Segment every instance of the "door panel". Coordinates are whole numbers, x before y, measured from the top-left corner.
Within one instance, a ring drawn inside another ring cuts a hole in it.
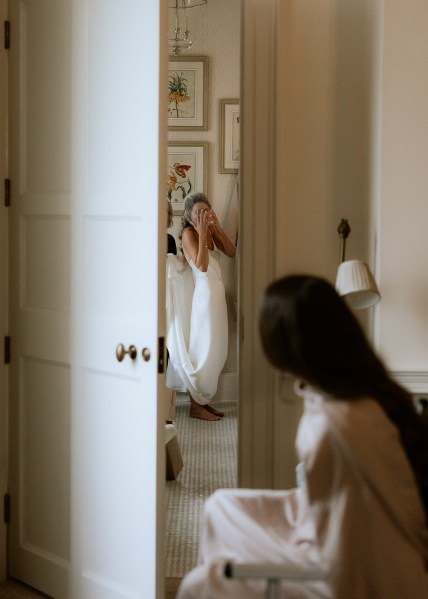
[[[163,184],[166,167],[159,148],[166,148],[166,119],[159,113],[159,97],[166,94],[166,51],[160,49],[161,20],[166,21],[166,8],[136,0],[10,0],[10,17],[14,34],[11,55],[11,174],[13,194],[11,214],[12,329],[11,474],[12,516],[9,559],[11,575],[57,599],[162,598],[164,447],[164,375],[157,370],[158,335],[164,330],[165,225]],[[115,354],[118,343],[137,346],[138,356],[118,361]],[[151,360],[143,361],[142,348],[150,350]]]
[[[160,173],[159,158],[160,23],[157,3],[146,4],[138,0],[76,0],[73,4],[72,201],[73,230],[72,235],[72,527],[72,599],[153,598],[162,596],[163,586],[159,576],[163,543],[164,429],[163,410],[158,408],[157,395],[162,395],[163,377],[157,374],[158,321],[164,319],[164,302],[161,297],[162,311],[158,311],[158,288],[165,275],[165,215],[162,242],[162,267],[158,263],[159,197],[165,198],[159,187]],[[139,352],[133,361],[128,354],[121,363],[116,359],[116,348],[122,342],[127,348],[133,343]],[[152,358],[144,362],[141,351],[146,346]]]
[[[69,3],[43,0],[39,2],[17,0],[9,2],[9,14],[13,39],[9,56],[10,90],[10,168],[12,199],[10,211],[11,334],[12,346],[10,414],[11,461],[9,486],[11,498],[8,557],[9,574],[55,597],[66,597],[70,556],[70,359],[69,342],[71,221],[70,216],[70,90],[71,13]]]

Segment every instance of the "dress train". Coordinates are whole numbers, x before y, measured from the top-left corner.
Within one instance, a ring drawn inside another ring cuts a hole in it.
[[[191,261],[189,266],[184,257],[178,257],[171,254],[167,255],[167,288],[166,292],[167,334],[167,346],[172,367],[196,402],[203,405],[208,404],[217,391],[218,379],[227,357],[228,347],[228,330],[225,291],[219,264],[211,251],[207,272],[200,271]],[[170,368],[167,378],[167,386],[182,391],[184,387],[175,380]]]

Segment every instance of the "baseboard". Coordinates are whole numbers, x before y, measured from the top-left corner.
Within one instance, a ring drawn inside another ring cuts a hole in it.
[[[231,373],[222,373],[219,378],[218,387],[217,392],[213,399],[213,402],[230,401],[237,401],[238,397],[238,381],[237,372]]]
[[[217,392],[212,399],[212,402],[230,401],[237,401],[238,397],[238,376],[236,372],[231,373],[222,373],[219,378]],[[188,392],[176,392],[176,403],[179,404],[190,400]]]

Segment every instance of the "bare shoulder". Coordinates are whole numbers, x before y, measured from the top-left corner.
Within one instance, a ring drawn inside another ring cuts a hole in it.
[[[197,234],[197,233],[193,226],[189,226],[185,228],[184,228],[182,232],[182,237],[189,236],[189,235],[194,236],[198,235]]]
[[[196,231],[193,227],[188,227],[183,230],[182,235],[182,242],[185,244],[193,244],[196,240],[196,243],[198,239],[198,235]]]
[[[193,227],[188,227],[182,231],[182,236],[181,243],[183,252],[188,262],[189,260],[195,260],[198,248],[198,235]]]

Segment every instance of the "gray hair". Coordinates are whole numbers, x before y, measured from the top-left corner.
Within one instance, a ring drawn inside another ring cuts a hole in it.
[[[195,204],[199,202],[203,202],[211,209],[211,205],[206,196],[206,195],[200,192],[197,192],[190,194],[186,197],[184,207],[184,211],[182,219],[183,223],[183,229],[185,226],[185,224],[190,224],[192,221],[192,210]]]

